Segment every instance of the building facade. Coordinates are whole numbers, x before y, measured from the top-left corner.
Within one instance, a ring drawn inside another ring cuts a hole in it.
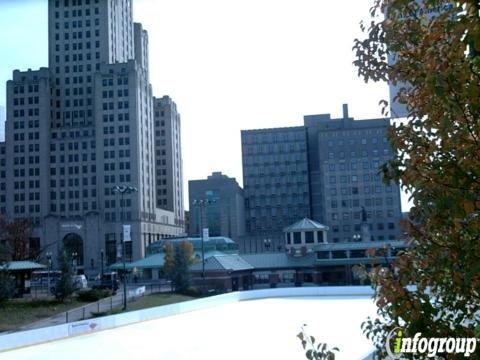
[[[5,108],[2,106],[0,106],[0,141],[4,141],[5,135],[5,118],[6,120]]]
[[[5,200],[0,204],[9,218],[30,217],[36,223],[35,236],[39,238],[41,246],[55,253],[64,249],[69,256],[75,255],[79,272],[94,273],[100,269],[101,253],[105,254],[107,265],[117,261],[122,239],[121,223],[130,223],[132,241],[126,243],[127,261],[142,258],[149,243],[183,232],[182,227],[177,224],[173,212],[159,209],[156,202],[157,178],[155,168],[155,130],[152,89],[148,76],[148,35],[139,24],[134,24],[132,18],[132,0],[105,1],[101,0],[49,0],[49,68],[26,72],[14,71],[12,80],[7,83],[6,141],[0,147],[4,152],[5,165],[2,169]],[[133,186],[139,191],[122,196],[112,191],[114,186]]]
[[[209,228],[209,236],[224,236],[232,239],[236,241],[241,237],[245,235],[245,217],[244,198],[243,191],[238,184],[235,178],[230,178],[220,172],[215,172],[204,180],[193,180],[189,181],[189,232],[190,236],[201,236],[201,228]]]
[[[400,190],[397,184],[383,184],[378,168],[393,156],[387,137],[389,121],[385,119],[355,120],[348,116],[348,107],[344,105],[343,118],[332,119],[329,114],[304,116],[304,126],[287,128],[266,129],[242,131],[242,148],[247,230],[248,238],[271,238],[277,242],[284,227],[306,216],[330,227],[328,242],[336,242],[393,240],[401,236],[399,225],[401,218]],[[261,246],[252,252],[265,249]]]
[[[246,226],[248,235],[257,238],[272,237],[281,240],[283,228],[302,218],[310,216],[309,180],[306,131],[304,127],[291,127],[289,128],[282,128],[251,130],[245,130],[241,132],[242,140],[242,159],[246,214]]]
[[[181,119],[174,101],[168,95],[161,98],[154,98],[155,141],[155,149],[157,197],[157,207],[173,212],[175,217],[175,224],[179,226],[185,227],[183,184],[183,169],[181,139]]]

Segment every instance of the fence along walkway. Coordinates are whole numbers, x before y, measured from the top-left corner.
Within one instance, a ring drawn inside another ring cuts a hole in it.
[[[34,329],[62,324],[87,319],[92,317],[97,313],[102,313],[112,311],[121,308],[123,304],[123,288],[120,287],[116,295],[91,303],[85,305],[81,307],[73,309],[63,313],[58,314],[52,317],[44,319],[34,323],[26,325],[17,330],[25,330]],[[161,284],[150,284],[139,286],[133,286],[129,285],[127,288],[127,302],[133,301],[139,297],[156,293],[171,291],[171,286],[163,283]]]

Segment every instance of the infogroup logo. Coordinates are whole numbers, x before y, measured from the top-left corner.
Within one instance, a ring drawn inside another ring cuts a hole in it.
[[[388,333],[386,344],[386,350],[389,356],[393,359],[400,359],[402,355],[406,353],[417,354],[425,354],[429,357],[434,357],[438,354],[452,353],[459,354],[463,354],[464,357],[470,357],[471,354],[475,352],[477,345],[478,338],[455,338],[451,337],[439,338],[432,338],[422,337],[422,333],[416,333],[413,338],[404,336],[404,331],[400,328],[397,327]]]

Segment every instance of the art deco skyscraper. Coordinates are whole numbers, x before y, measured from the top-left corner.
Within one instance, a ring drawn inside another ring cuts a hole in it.
[[[127,260],[143,257],[146,245],[160,238],[178,234],[184,229],[176,223],[174,212],[158,209],[156,202],[155,136],[152,87],[149,82],[148,35],[141,25],[133,22],[132,11],[132,0],[49,0],[49,68],[26,72],[14,71],[13,79],[7,83],[7,112],[5,154],[5,203],[5,210],[8,217],[33,217],[37,225],[35,232],[41,245],[76,253],[80,271],[93,272],[98,270],[102,252],[106,257],[107,264],[115,262],[121,235],[121,220],[132,225],[132,242],[127,245]],[[117,186],[135,186],[139,192],[126,195],[123,200],[111,190]]]
[[[154,98],[155,141],[157,207],[173,212],[175,216],[175,224],[181,226],[185,226],[183,183],[183,170],[181,140],[181,119],[174,101],[168,95],[161,98]]]

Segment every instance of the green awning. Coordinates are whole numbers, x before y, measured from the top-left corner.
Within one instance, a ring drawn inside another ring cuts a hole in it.
[[[46,266],[35,262],[29,261],[12,261],[0,266],[0,269],[5,270],[12,271],[33,270],[38,270],[46,268]]]

